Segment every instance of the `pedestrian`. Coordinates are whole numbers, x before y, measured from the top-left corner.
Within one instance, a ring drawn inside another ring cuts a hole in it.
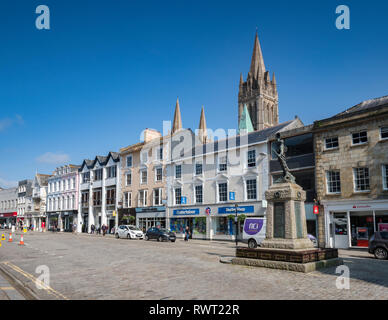
[[[189,240],[190,232],[189,228],[190,227],[186,226],[185,233],[185,241],[188,241]]]
[[[92,224],[91,227],[91,233],[94,234],[95,228],[94,224]]]
[[[107,226],[105,225],[104,224],[102,228],[104,229],[102,229],[103,233],[103,236],[105,236],[107,230]]]

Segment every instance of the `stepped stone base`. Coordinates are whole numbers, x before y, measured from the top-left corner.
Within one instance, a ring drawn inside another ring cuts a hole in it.
[[[291,250],[274,248],[258,248],[254,249],[242,247],[236,248],[236,258],[232,258],[232,263],[235,264],[270,268],[294,271],[303,272],[310,272],[322,268],[344,264],[342,260],[338,258],[338,249],[295,249]]]
[[[263,260],[259,259],[243,258],[232,258],[232,264],[259,267],[263,267],[268,268],[285,270],[306,273],[315,271],[319,269],[324,268],[335,266],[342,265],[343,263],[342,259],[337,258],[306,263],[296,263],[281,261]]]

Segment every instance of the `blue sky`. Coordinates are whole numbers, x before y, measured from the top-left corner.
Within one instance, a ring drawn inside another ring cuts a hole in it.
[[[201,108],[204,104],[208,128],[235,128],[237,124],[237,97],[240,72],[246,78],[250,63],[255,31],[257,26],[267,70],[275,72],[278,84],[280,121],[286,121],[298,115],[305,124],[333,115],[364,100],[388,94],[388,5],[386,1],[259,1],[108,1],[26,1],[3,0],[0,5],[0,186],[9,186],[21,179],[32,178],[36,171],[50,174],[58,165],[68,162],[80,164],[84,158],[93,158],[139,141],[140,132],[147,127],[162,130],[162,120],[172,120],[176,97],[180,98],[183,126],[195,129],[198,125]],[[39,30],[35,28],[36,8],[40,3],[50,7],[50,30]],[[335,29],[336,7],[342,4],[350,6],[350,30]]]

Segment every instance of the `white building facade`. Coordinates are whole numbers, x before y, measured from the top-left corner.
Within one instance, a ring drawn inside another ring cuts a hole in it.
[[[31,227],[31,230],[41,232],[46,230],[46,222],[47,214],[46,210],[47,188],[49,175],[40,174],[36,174],[32,183],[32,203],[30,207],[29,206],[25,214],[25,215],[29,223],[26,227]]]
[[[266,209],[265,192],[269,186],[269,174],[268,137],[281,130],[286,130],[294,121],[290,121],[267,129],[233,137],[197,146],[182,156],[172,156],[172,160],[167,166],[167,193],[168,197],[167,224],[171,230],[183,236],[184,230],[188,225],[193,238],[215,240],[234,240],[236,236],[236,225],[234,221],[235,215],[240,216],[237,225],[237,237],[241,239],[244,217],[265,217]],[[179,154],[180,151],[176,152],[172,150],[171,154]],[[171,143],[174,149],[174,142]]]
[[[92,225],[97,229],[102,227],[102,225],[106,225],[110,232],[113,227],[117,228],[118,222],[118,214],[117,214],[120,189],[120,158],[119,153],[114,152],[110,152],[106,157],[102,156],[98,156],[93,160],[84,160],[79,170],[79,199],[77,232],[85,232],[90,233],[92,229]]]
[[[29,226],[31,222],[26,215],[27,212],[32,210],[32,180],[23,180],[18,182],[18,192],[17,215],[17,223],[18,227],[25,226]]]
[[[69,232],[73,230],[73,225],[77,223],[78,214],[79,188],[79,176],[78,172],[79,166],[73,165],[67,165],[56,168],[53,174],[48,180],[47,202],[48,222],[48,229]]]

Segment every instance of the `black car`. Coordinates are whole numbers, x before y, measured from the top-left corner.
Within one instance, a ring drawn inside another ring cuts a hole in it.
[[[388,257],[388,231],[383,231],[385,232],[375,232],[375,234],[371,236],[370,240],[369,241],[369,253],[374,254],[374,256],[378,259],[387,259]]]
[[[167,229],[163,228],[158,228],[154,227],[149,229],[148,229],[145,236],[145,240],[156,239],[159,241],[163,241],[165,240],[173,242],[177,241],[176,240],[176,234]]]

